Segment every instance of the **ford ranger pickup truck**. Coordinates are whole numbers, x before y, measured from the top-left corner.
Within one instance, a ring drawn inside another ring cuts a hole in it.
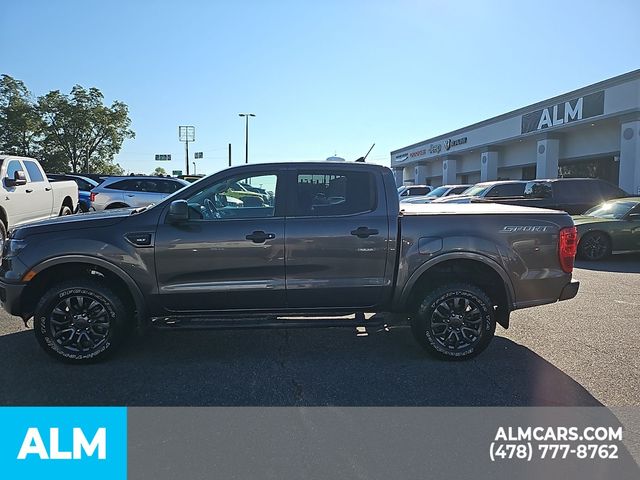
[[[69,181],[50,183],[38,161],[32,158],[0,155],[0,244],[4,242],[8,229],[26,222],[73,214],[78,201],[78,188],[75,182]]]
[[[485,349],[493,337],[497,323],[508,328],[510,311],[573,298],[580,284],[571,280],[577,236],[571,217],[564,212],[506,205],[460,205],[436,204],[400,206],[392,172],[386,167],[363,163],[303,162],[297,163],[247,165],[231,168],[201,179],[150,207],[104,211],[27,224],[12,230],[2,252],[0,275],[0,301],[10,314],[34,320],[35,336],[45,351],[59,359],[78,364],[108,357],[129,335],[154,327],[163,329],[369,326],[363,312],[389,312],[397,314],[373,316],[405,322],[408,318],[416,339],[432,356],[452,360],[472,357]],[[266,192],[262,202],[245,202],[226,195],[238,182]],[[355,320],[336,317],[356,313]]]

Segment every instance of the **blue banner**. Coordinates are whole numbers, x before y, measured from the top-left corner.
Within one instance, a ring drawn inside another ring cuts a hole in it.
[[[2,428],[0,439],[0,475],[6,479],[59,478],[89,478],[93,480],[109,479],[114,480],[125,479],[127,475],[127,409],[123,407],[2,407],[0,411],[0,424]]]

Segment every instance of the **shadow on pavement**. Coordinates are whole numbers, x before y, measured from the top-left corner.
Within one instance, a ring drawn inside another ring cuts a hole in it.
[[[475,360],[461,362],[445,362],[430,359],[414,341],[408,328],[400,327],[358,338],[350,329],[156,332],[149,339],[128,344],[111,360],[101,364],[78,366],[62,364],[46,355],[37,344],[31,330],[0,337],[0,349],[3,353],[3,368],[0,377],[0,405],[116,405],[289,406],[310,405],[376,406],[601,406],[600,402],[569,376],[527,348],[502,337],[496,337],[489,348]]]
[[[575,264],[576,268],[588,270],[612,272],[625,273],[640,273],[640,254],[636,253],[634,254],[627,254],[613,255],[602,261],[591,261],[577,260]]]

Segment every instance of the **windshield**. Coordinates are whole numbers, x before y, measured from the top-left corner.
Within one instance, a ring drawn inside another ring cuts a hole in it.
[[[465,190],[461,193],[461,195],[470,196],[480,196],[488,190],[489,186],[485,185],[474,185]]]
[[[589,216],[601,218],[620,219],[626,215],[633,208],[639,204],[638,202],[626,201],[622,202],[607,202],[592,208],[585,213],[586,216]]]
[[[442,187],[438,187],[429,193],[429,194],[426,196],[431,198],[440,197],[447,193],[449,189],[449,187],[441,186]]]

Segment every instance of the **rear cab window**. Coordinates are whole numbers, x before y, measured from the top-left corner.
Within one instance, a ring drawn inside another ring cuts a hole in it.
[[[294,195],[291,203],[294,216],[312,217],[323,216],[339,216],[352,215],[370,212],[376,209],[377,203],[377,190],[373,173],[365,171],[345,170],[334,171],[308,170],[301,170],[297,172]]]

